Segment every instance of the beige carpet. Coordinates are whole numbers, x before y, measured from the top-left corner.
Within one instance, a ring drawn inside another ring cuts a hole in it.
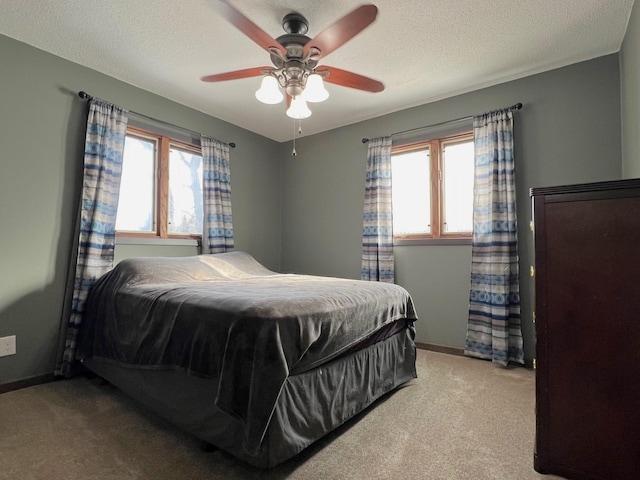
[[[534,372],[522,368],[504,369],[483,361],[420,350],[418,356],[418,379],[383,399],[354,420],[313,445],[297,457],[269,471],[252,468],[219,451],[204,452],[197,441],[140,407],[114,387],[84,378],[57,381],[0,395],[0,479],[14,480],[169,479],[302,479],[306,480],[395,479],[551,479],[560,477],[539,475],[532,468],[534,434]]]

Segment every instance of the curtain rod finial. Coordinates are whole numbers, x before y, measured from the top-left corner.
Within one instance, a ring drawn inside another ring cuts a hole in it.
[[[367,143],[371,140],[367,138],[362,138],[362,143],[365,144],[363,143]]]

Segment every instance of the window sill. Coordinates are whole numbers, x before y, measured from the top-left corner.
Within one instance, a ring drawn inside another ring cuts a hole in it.
[[[185,238],[162,238],[140,237],[123,237],[116,237],[116,245],[150,245],[173,246],[199,246],[199,241],[195,239]]]
[[[472,242],[472,238],[421,238],[417,239],[394,239],[394,246],[462,246],[466,245],[471,246]]]

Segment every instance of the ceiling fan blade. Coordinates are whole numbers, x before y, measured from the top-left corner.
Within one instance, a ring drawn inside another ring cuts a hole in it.
[[[304,55],[308,54],[312,48],[318,49],[320,53],[318,58],[325,57],[339,47],[354,37],[375,20],[378,10],[376,6],[370,4],[360,6],[325,29],[317,35],[304,46],[303,51]]]
[[[381,82],[361,75],[337,68],[323,65],[322,67],[318,69],[318,73],[322,73],[322,71],[328,71],[330,74],[324,77],[324,81],[335,84],[347,87],[370,92],[375,93],[383,91],[385,87]]]
[[[202,81],[207,82],[215,82],[240,79],[264,75],[266,70],[267,71],[273,70],[273,67],[254,67],[246,69],[217,74],[206,76],[201,78]]]
[[[261,47],[270,52],[271,47],[279,50],[285,56],[287,53],[286,49],[268,34],[245,16],[234,7],[225,1],[221,0],[211,0],[210,3],[217,13],[223,17]]]

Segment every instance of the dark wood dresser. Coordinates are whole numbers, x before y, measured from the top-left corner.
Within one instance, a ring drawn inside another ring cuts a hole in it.
[[[534,469],[541,473],[551,473],[573,479],[606,480],[640,480],[640,179],[597,183],[531,189],[535,246],[535,315],[537,343],[536,350],[536,435]]]

